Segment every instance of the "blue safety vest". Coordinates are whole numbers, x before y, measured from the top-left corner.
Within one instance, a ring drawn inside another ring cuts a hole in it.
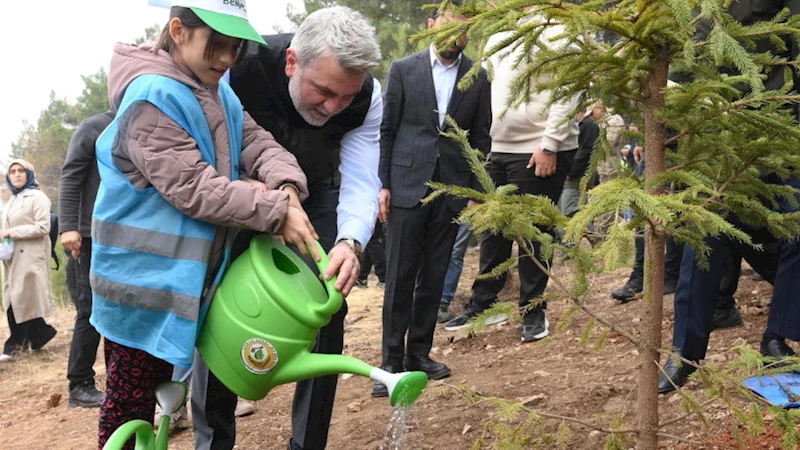
[[[134,102],[146,101],[154,105],[182,127],[196,141],[205,162],[216,166],[215,146],[204,111],[191,89],[183,83],[161,75],[145,75],[137,78],[128,86],[115,119],[97,140],[96,151],[101,181],[93,213],[91,278],[93,305],[90,321],[101,335],[116,343],[145,351],[172,364],[185,367],[191,366],[197,334],[214,291],[227,265],[230,252],[227,245],[224,259],[210,287],[205,285],[208,265],[217,226],[187,216],[173,206],[153,187],[138,190],[112,162],[112,148],[116,145],[119,123]],[[231,180],[237,180],[243,137],[243,111],[241,103],[227,83],[221,82],[218,91],[226,116],[230,140]]]

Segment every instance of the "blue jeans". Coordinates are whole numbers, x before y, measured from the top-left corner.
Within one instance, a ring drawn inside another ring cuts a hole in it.
[[[465,253],[472,234],[466,224],[461,224],[459,228],[451,255],[450,261],[446,275],[441,300],[442,303],[450,304],[454,297],[457,289],[458,284],[463,268]]]

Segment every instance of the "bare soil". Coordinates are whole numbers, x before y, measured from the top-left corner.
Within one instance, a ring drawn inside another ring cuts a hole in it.
[[[587,319],[580,316],[565,328],[557,329],[556,323],[569,305],[563,301],[550,302],[547,313],[551,323],[551,337],[542,343],[521,344],[518,323],[488,327],[474,338],[460,339],[438,326],[432,357],[449,365],[454,375],[443,384],[464,385],[483,395],[524,400],[540,411],[592,421],[594,417],[625,411],[628,424],[634,426],[636,349],[622,338],[612,336],[606,348],[599,351],[579,345],[581,330]],[[26,355],[10,363],[0,363],[0,448],[12,450],[96,449],[97,409],[68,409],[66,371],[74,310],[63,308],[50,321],[60,333],[43,351]],[[483,430],[483,424],[494,411],[487,403],[469,404],[456,396],[444,395],[434,381],[412,411],[408,449],[469,449]],[[380,449],[392,411],[387,399],[371,399],[371,382],[364,378],[341,376],[329,438],[329,449]],[[756,282],[750,279],[752,271],[744,270],[736,298],[745,321],[744,326],[712,333],[708,359],[720,363],[736,357],[730,347],[746,343],[757,348],[765,324],[772,288],[767,282]],[[267,398],[258,402],[255,414],[238,420],[238,449],[284,449],[291,432],[290,414],[293,384],[274,389]],[[346,331],[346,353],[377,366],[380,362],[382,290],[371,288],[351,293]],[[697,419],[684,419],[666,428],[664,432],[682,439],[705,443],[700,445],[664,439],[662,447],[679,449],[700,448],[712,449],[734,444],[730,430],[730,414],[723,406],[711,405],[708,410],[711,427],[705,430]],[[622,305],[610,298],[610,291],[627,281],[627,270],[601,275],[595,280],[591,305],[604,316],[632,330],[640,320],[641,300]],[[454,309],[459,309],[467,300],[477,269],[477,249],[469,250]],[[603,437],[577,425],[567,447],[571,449],[603,449]],[[662,396],[661,413],[662,421],[682,415],[680,399],[674,394]],[[746,448],[779,449],[779,438],[775,432],[747,441]],[[191,429],[174,434],[170,448],[184,450],[193,449]],[[665,300],[664,343],[668,347],[672,333],[671,295]],[[501,295],[501,300],[516,302],[519,283],[514,275]],[[98,387],[104,386],[105,374],[101,349],[96,365]],[[6,322],[0,322],[0,341],[9,336]],[[699,392],[700,385],[692,380],[686,385],[690,391]],[[567,269],[558,266],[557,272],[568,277]],[[557,421],[545,427],[552,431],[558,425]],[[51,406],[60,394],[58,405]],[[492,444],[490,436],[484,448]]]

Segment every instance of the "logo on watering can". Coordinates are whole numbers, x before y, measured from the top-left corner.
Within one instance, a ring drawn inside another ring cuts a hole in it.
[[[263,339],[257,338],[253,338],[244,343],[241,354],[242,360],[246,368],[252,373],[260,375],[265,374],[272,370],[278,362],[278,355],[273,345]]]

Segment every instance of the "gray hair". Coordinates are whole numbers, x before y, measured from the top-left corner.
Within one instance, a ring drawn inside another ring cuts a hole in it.
[[[375,29],[362,14],[347,7],[336,6],[320,9],[312,13],[303,21],[292,40],[290,47],[296,50],[299,67],[305,67],[323,53],[328,52],[333,55],[344,70],[350,72],[366,73],[379,64],[381,60],[381,53],[376,37]]]

